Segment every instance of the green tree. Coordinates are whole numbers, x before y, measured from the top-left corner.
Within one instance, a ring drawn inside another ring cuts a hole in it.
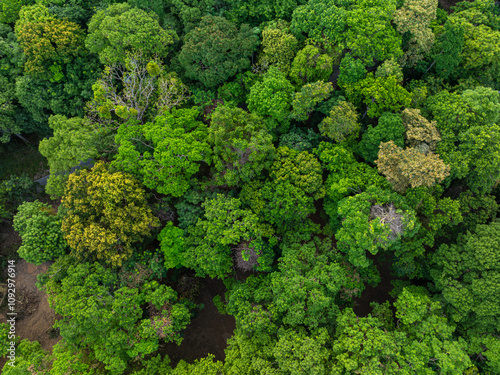
[[[182,196],[187,189],[191,186],[192,178],[198,171],[202,162],[210,164],[212,151],[207,141],[207,126],[197,119],[199,113],[197,107],[189,109],[172,110],[164,115],[156,117],[154,122],[149,122],[143,125],[133,121],[122,124],[117,132],[116,141],[119,145],[118,154],[112,164],[121,170],[142,178],[145,186],[154,189],[163,194],[169,194],[176,197]]]
[[[0,142],[4,143],[8,143],[13,135],[17,135],[18,139],[22,133],[31,133],[38,130],[43,131],[43,125],[38,123],[32,119],[27,110],[20,105],[16,93],[16,81],[24,70],[24,63],[25,59],[23,49],[18,42],[12,28],[4,24],[0,24],[0,58],[1,62],[0,77],[0,84],[2,88],[0,95]]]
[[[110,374],[123,374],[129,361],[135,358],[139,359],[157,350],[161,341],[173,341],[179,344],[182,340],[181,332],[188,324],[190,320],[189,309],[183,304],[177,303],[177,295],[174,290],[155,281],[141,280],[140,288],[132,288],[120,284],[117,274],[97,263],[82,263],[73,258],[63,257],[53,264],[46,275],[42,278],[41,285],[48,296],[50,306],[63,318],[56,323],[61,335],[67,343],[75,345],[82,350],[92,350],[96,360],[103,363]],[[143,318],[143,306],[151,305],[148,318]]]
[[[324,170],[328,171],[328,176],[325,183],[326,195],[324,204],[324,208],[330,219],[330,224],[335,228],[339,228],[341,219],[338,212],[338,202],[343,198],[351,194],[359,193],[371,186],[377,186],[383,188],[389,187],[385,179],[377,173],[377,170],[364,163],[356,161],[352,151],[343,145],[335,145],[325,142],[321,142],[318,148],[314,150],[321,162]]]
[[[442,296],[447,303],[446,309],[453,321],[459,323],[463,331],[469,338],[493,335],[497,335],[500,330],[500,319],[498,282],[500,277],[500,258],[496,252],[500,239],[500,223],[493,222],[487,225],[477,225],[475,233],[468,232],[459,238],[457,244],[442,244],[432,258],[432,269],[431,274],[438,290],[442,292]],[[476,339],[472,352],[479,353],[483,350]]]
[[[363,135],[360,143],[358,144],[357,151],[365,160],[373,164],[378,157],[379,148],[381,143],[392,141],[399,147],[404,147],[404,140],[405,128],[402,121],[401,115],[385,112],[379,119],[376,127],[368,126],[368,128]]]
[[[337,83],[340,87],[345,88],[365,78],[367,73],[367,71],[362,61],[359,59],[354,58],[351,54],[346,54],[342,59],[340,63],[339,71],[339,75]]]
[[[333,140],[338,143],[348,142],[358,138],[361,127],[358,121],[359,117],[354,106],[350,103],[346,101],[342,101],[331,108],[329,115],[320,123],[319,128],[321,134]]]
[[[397,329],[389,331],[385,328],[380,320],[371,316],[365,317],[357,317],[351,309],[345,309],[343,313],[338,320],[337,335],[332,346],[334,371],[340,374],[357,373],[412,374],[447,374],[464,373],[472,364],[466,352],[467,345],[463,339],[454,340],[453,336],[454,328],[440,312],[440,302],[433,302],[422,289],[417,288],[404,289],[394,304],[396,308],[396,315],[399,323]]]
[[[195,360],[193,364],[189,364],[182,359],[172,371],[172,375],[223,375],[223,363],[219,361],[215,360],[214,355],[208,353],[207,357]]]
[[[195,226],[189,229],[190,234],[187,240],[187,247],[184,265],[194,269],[198,275],[223,278],[232,271],[232,261],[231,252],[233,247],[243,241],[253,242],[257,246],[261,245],[261,236],[258,217],[249,210],[241,208],[241,203],[239,199],[225,197],[219,193],[214,199],[208,199],[201,205],[205,208],[204,218],[198,220]]]
[[[446,89],[427,99],[427,105],[433,116],[442,139],[437,145],[436,151],[451,168],[451,178],[465,178],[470,189],[474,192],[484,193],[490,191],[500,176],[500,145],[499,141],[500,131],[497,121],[500,115],[500,96],[498,92],[486,87],[478,87],[473,90],[466,90],[460,94],[456,92],[450,94]]]
[[[366,104],[368,117],[379,117],[384,111],[398,111],[403,107],[409,106],[411,102],[412,94],[410,93],[398,83],[396,76],[382,77],[374,77],[373,73],[369,73],[366,78],[356,83],[347,86],[347,94],[351,101],[358,106],[362,103]]]
[[[248,22],[254,24],[258,24],[259,22],[273,20],[277,18],[288,19],[297,5],[297,0],[287,0],[283,1],[271,0],[273,1],[257,0],[246,1],[240,0],[226,0],[230,7],[228,14],[228,18],[235,22],[241,23],[242,22]]]
[[[327,99],[333,90],[333,86],[330,82],[326,82],[318,81],[319,82],[310,83],[303,86],[300,91],[295,94],[292,104],[293,109],[290,115],[290,118],[300,121],[306,121],[315,108],[317,104]]]
[[[434,35],[430,26],[431,22],[436,18],[436,12],[439,1],[433,0],[420,1],[414,0],[406,0],[402,8],[395,11],[394,16],[394,21],[397,27],[397,31],[403,35],[407,32],[410,36],[406,47],[406,51],[403,58],[405,66],[413,66],[431,51],[434,41]]]
[[[71,174],[68,180],[62,204],[67,211],[62,223],[62,229],[65,239],[76,254],[83,258],[90,257],[103,260],[113,266],[119,266],[131,256],[133,251],[132,244],[140,240],[151,232],[151,228],[159,225],[158,219],[152,215],[151,209],[146,205],[146,194],[138,182],[129,175],[121,172],[109,173],[104,162],[99,162],[89,171],[85,170]]]
[[[86,46],[90,52],[98,54],[101,62],[106,65],[125,62],[127,52],[137,53],[141,52],[145,58],[150,59],[156,55],[165,57],[169,50],[169,46],[178,40],[177,34],[172,29],[165,29],[160,26],[157,15],[140,9],[131,7],[128,3],[110,4],[106,9],[99,10],[92,18],[88,25],[88,35],[85,41]]]
[[[343,46],[351,51],[352,56],[359,58],[365,65],[373,65],[374,60],[381,61],[392,58],[398,58],[402,56],[401,43],[401,37],[394,29],[391,24],[392,17],[396,9],[396,0],[358,0],[352,10],[347,13],[345,20],[346,26],[346,30],[343,36]]]
[[[331,45],[335,45],[341,42],[343,33],[346,27],[347,17],[348,10],[340,6],[334,0],[312,0],[303,5],[298,6],[293,12],[291,24],[291,31],[299,40],[303,39],[303,33],[317,43],[323,42]]]
[[[329,341],[330,338],[326,329],[319,330],[313,333],[314,337],[310,336],[306,330],[301,327],[297,329],[281,329],[278,333],[278,341],[274,350],[274,354],[280,370],[286,373],[296,375],[303,374],[320,375],[325,373],[329,365],[330,354],[325,344]]]
[[[264,169],[269,168],[273,161],[275,152],[271,136],[267,131],[264,121],[257,115],[246,112],[239,108],[233,108],[226,106],[218,106],[211,116],[211,121],[208,136],[208,142],[213,146],[213,163],[218,174],[216,178],[217,183],[236,187],[240,182],[247,183],[259,177]]]
[[[341,257],[338,251],[334,249],[330,239],[319,240],[319,238],[315,237],[304,243],[285,243],[281,246],[283,255],[279,260],[279,272],[274,272],[271,276],[271,288],[273,296],[273,302],[268,310],[278,313],[283,325],[291,327],[304,326],[311,330],[326,327],[333,322],[340,312],[339,305],[354,296],[359,296],[364,287],[356,273],[346,268],[341,262]]]
[[[464,29],[461,22],[454,18],[448,18],[443,27],[442,31],[437,38],[433,53],[434,62],[436,71],[439,76],[445,79],[453,75],[460,62],[461,64],[464,39]]]
[[[251,88],[247,101],[250,112],[255,113],[265,118],[270,118],[270,123],[269,128],[271,129],[277,126],[277,123],[288,124],[289,111],[293,97],[294,89],[292,85],[286,78],[284,74],[277,67],[271,67],[265,75],[262,82],[256,82]]]
[[[34,2],[33,1],[27,0],[5,0],[0,3],[0,22],[6,24],[14,24],[19,17],[19,13],[22,7]]]
[[[27,58],[24,70],[28,73],[49,73],[50,66],[60,64],[68,64],[76,57],[84,54],[84,32],[76,23],[65,20],[60,20],[51,15],[46,7],[42,5],[24,6],[20,12],[20,17],[16,24],[15,30],[17,38],[24,51]]]
[[[61,197],[64,193],[64,188],[71,168],[76,166],[90,158],[96,157],[102,141],[102,137],[106,135],[106,131],[95,130],[88,119],[74,118],[69,119],[64,116],[57,115],[49,117],[49,126],[55,132],[51,138],[40,141],[39,146],[40,153],[47,158],[50,170],[50,176],[47,184],[46,191],[53,197]]]
[[[410,208],[399,194],[376,187],[370,187],[364,192],[344,199],[339,202],[338,211],[342,218],[342,226],[335,235],[339,249],[347,254],[350,263],[357,267],[368,267],[370,263],[366,255],[366,250],[375,256],[381,248],[386,250],[399,244],[402,238],[412,238],[420,228],[420,224],[417,220],[414,210]]]
[[[289,24],[284,21],[278,20],[266,26],[262,32],[262,52],[259,58],[259,63],[264,66],[269,65],[276,66],[285,72],[289,71],[291,63],[297,51],[298,43],[297,39],[289,33]]]
[[[28,262],[38,265],[47,261],[51,261],[66,253],[68,246],[64,238],[61,230],[61,226],[63,215],[55,211],[50,205],[37,201],[32,202],[25,202],[18,207],[18,211],[13,220],[13,227],[20,235],[23,241],[22,245],[18,250],[19,255]]]
[[[326,54],[321,54],[319,49],[311,45],[308,45],[298,52],[292,63],[290,74],[290,78],[299,86],[316,81],[327,81],[333,70],[333,59]]]
[[[403,82],[403,72],[401,67],[397,61],[393,58],[391,59],[385,60],[377,69],[375,73],[375,77],[385,77],[394,76],[396,77],[398,82],[401,83]]]
[[[247,24],[242,24],[240,28],[231,22],[222,17],[208,15],[203,18],[197,27],[186,34],[182,48],[178,58],[180,63],[185,70],[186,76],[199,81],[208,87],[214,87],[226,81],[238,73],[250,67],[250,61],[248,57],[254,52],[258,45],[258,38]]]

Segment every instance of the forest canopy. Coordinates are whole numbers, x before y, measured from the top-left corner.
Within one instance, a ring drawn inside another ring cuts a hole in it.
[[[45,267],[35,285],[56,316],[50,331],[58,338],[54,346],[11,333],[5,321],[0,322],[1,348],[15,346],[15,360],[6,358],[2,374],[172,375],[483,374],[500,374],[500,171],[500,7],[495,0],[452,1],[430,0],[1,0],[0,13],[0,231],[20,239],[0,251],[3,266],[15,262]],[[189,345],[215,333],[220,345]],[[7,301],[0,306],[0,313],[7,317]],[[203,320],[208,311],[217,318],[210,322]],[[28,148],[36,157],[23,159]]]

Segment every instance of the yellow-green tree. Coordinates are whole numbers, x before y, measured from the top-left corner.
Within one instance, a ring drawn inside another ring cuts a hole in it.
[[[406,0],[405,5],[394,13],[394,22],[398,31],[402,34],[409,33],[410,36],[403,59],[406,66],[413,66],[424,57],[425,54],[429,53],[434,43],[434,34],[430,26],[431,21],[435,19],[438,2],[437,0]]]
[[[48,72],[51,66],[57,67],[58,64],[67,64],[80,54],[85,53],[84,48],[84,33],[78,24],[65,20],[60,20],[51,15],[46,7],[42,5],[35,5],[23,7],[20,12],[20,18],[16,24],[15,30],[17,38],[25,53],[27,60],[25,66],[25,71],[29,73],[43,73]]]
[[[146,202],[146,194],[138,182],[129,175],[121,172],[110,173],[103,162],[99,162],[89,171],[85,170],[70,175],[62,202],[63,206],[68,210],[67,214],[62,223],[62,230],[69,245],[78,256],[101,259],[113,266],[119,266],[132,255],[133,248],[132,244],[150,233],[152,227],[159,226],[159,221],[152,213]]]
[[[405,192],[408,187],[428,186],[432,186],[437,182],[443,181],[450,173],[450,166],[444,163],[437,154],[417,148],[411,148],[401,149],[392,141],[380,144],[380,149],[376,163],[380,173],[384,174],[395,190],[399,192]]]
[[[435,150],[436,145],[441,139],[440,135],[436,127],[436,121],[431,122],[422,116],[419,109],[411,109],[407,108],[402,111],[402,120],[406,130],[406,136],[408,145],[413,147],[418,146],[428,148]]]

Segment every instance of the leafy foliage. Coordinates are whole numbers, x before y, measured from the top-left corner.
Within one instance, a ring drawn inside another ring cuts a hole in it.
[[[405,203],[403,198],[395,193],[375,187],[370,187],[364,192],[344,199],[339,202],[338,211],[343,218],[341,229],[335,235],[340,250],[347,253],[349,261],[356,267],[366,267],[370,264],[364,252],[368,251],[375,256],[380,249],[387,249],[398,244],[402,237],[412,238],[418,230],[420,226],[416,218],[415,212]],[[386,204],[386,210],[379,210]],[[374,207],[380,209],[374,211]]]
[[[322,135],[332,139],[339,143],[347,142],[353,140],[358,137],[360,129],[360,125],[358,121],[358,115],[354,106],[350,103],[345,101],[341,101],[331,109],[329,116],[324,119],[319,125],[319,129]]]
[[[298,121],[304,121],[308,119],[315,106],[322,101],[328,98],[333,89],[332,85],[328,82],[323,82],[319,81],[313,83],[307,84],[302,87],[300,91],[295,94],[292,104],[293,108],[290,117]]]
[[[412,187],[425,186],[431,187],[437,182],[443,181],[449,174],[450,167],[441,160],[438,155],[428,152],[422,151],[416,148],[407,148],[403,150],[397,146],[391,141],[380,144],[380,149],[376,163],[380,172],[385,175],[396,191],[403,192],[410,186]]]
[[[155,55],[166,56],[169,46],[178,39],[177,34],[172,30],[162,28],[159,24],[156,14],[146,12],[140,9],[131,7],[128,3],[122,3],[120,4],[111,4],[105,9],[99,10],[92,18],[88,25],[88,35],[85,41],[86,46],[90,52],[98,54],[101,62],[108,65],[125,62],[126,52],[141,52],[147,58],[151,58]]]
[[[26,202],[18,207],[18,211],[13,221],[13,227],[20,235],[23,241],[22,245],[18,250],[19,255],[28,262],[38,265],[48,261],[54,260],[65,253],[68,247],[61,230],[61,225],[63,216],[61,213],[57,213],[48,205],[35,200],[34,202]]]
[[[67,176],[72,168],[77,166],[82,162],[97,156],[100,143],[104,132],[94,130],[92,126],[88,120],[79,118],[71,118],[69,119],[64,116],[58,115],[49,117],[49,125],[54,132],[54,134],[51,138],[42,140],[39,145],[39,152],[48,159],[51,175],[47,183],[46,191],[54,197],[61,197],[64,193],[65,184],[67,180]]]
[[[213,199],[208,199],[201,205],[205,208],[204,219],[199,219],[195,226],[190,228],[191,235],[188,239],[186,256],[184,265],[196,270],[199,275],[205,275],[222,278],[228,274],[232,268],[231,245],[236,245],[241,241],[250,241],[257,245],[261,242],[261,234],[259,230],[258,219],[252,212],[241,208],[241,203],[239,199],[231,198],[219,194]]]
[[[208,141],[213,147],[213,161],[216,171],[220,173],[216,181],[232,186],[236,186],[243,182],[249,182],[259,177],[265,168],[269,168],[272,163],[275,151],[272,142],[272,137],[268,134],[265,123],[258,115],[249,113],[237,108],[232,108],[225,106],[218,106],[211,116],[211,123],[208,135]]]
[[[199,113],[196,106],[190,109],[173,110],[164,115],[156,117],[155,121],[141,125],[133,121],[123,124],[117,131],[116,142],[120,145],[116,159],[113,164],[122,170],[141,177],[146,186],[163,194],[170,194],[177,197],[183,195],[190,185],[191,179],[199,170],[201,162],[210,163],[212,151],[207,142],[207,126],[197,119]]]
[[[292,63],[290,74],[290,77],[296,84],[301,85],[317,81],[325,81],[331,76],[333,62],[331,57],[325,54],[321,54],[319,49],[308,44],[305,48],[298,52]]]
[[[73,22],[65,20],[60,20],[50,15],[48,9],[42,5],[31,6],[23,7],[20,12],[20,17],[16,24],[16,35],[20,45],[22,46],[27,59],[25,66],[25,71],[29,73],[48,73],[50,65],[57,64],[66,64],[72,61],[74,57],[83,54],[84,33],[79,26]]]
[[[271,129],[277,126],[276,122],[281,123],[286,122],[293,95],[294,89],[292,85],[286,78],[284,74],[277,67],[271,67],[265,75],[262,82],[256,82],[251,88],[247,101],[249,110],[263,117],[271,119]]]
[[[239,28],[225,18],[207,15],[203,17],[199,25],[185,36],[185,41],[178,58],[186,73],[187,77],[198,80],[208,87],[213,87],[225,81],[241,71],[250,67],[250,62],[248,58],[254,51],[258,44],[258,39],[248,25],[244,24]]]
[[[113,374],[120,374],[124,372],[128,361],[137,357],[141,358],[155,351],[158,347],[160,340],[182,342],[180,331],[186,327],[190,319],[189,309],[184,305],[176,302],[176,292],[164,285],[143,280],[140,289],[119,285],[117,274],[97,263],[78,263],[74,259],[63,257],[50,268],[42,283],[43,289],[47,292],[51,307],[64,318],[57,323],[64,341],[82,348],[90,348],[93,352],[96,360],[104,363],[106,369]],[[143,304],[149,304],[149,317],[143,319]]]
[[[410,106],[412,94],[408,92],[405,88],[398,84],[396,76],[382,77],[374,77],[372,73],[369,73],[366,78],[358,82],[347,87],[347,92],[348,96],[355,104],[360,105],[362,102],[367,105],[367,114],[371,117],[379,117],[384,111],[398,111],[403,107]]]
[[[378,156],[379,148],[382,143],[392,141],[396,145],[400,147],[404,147],[404,140],[405,128],[400,115],[387,112],[385,112],[379,119],[376,127],[369,126],[366,132],[363,134],[362,139],[357,148],[358,153],[368,162],[374,163]]]
[[[91,257],[102,260],[113,266],[119,266],[132,255],[133,249],[132,243],[139,241],[142,237],[150,234],[151,228],[159,224],[158,219],[152,215],[151,209],[146,205],[146,194],[137,181],[127,174],[120,172],[110,173],[103,162],[99,162],[89,171],[76,172],[70,175],[62,202],[63,206],[67,211],[62,223],[62,229],[66,240],[71,248],[82,258]]]

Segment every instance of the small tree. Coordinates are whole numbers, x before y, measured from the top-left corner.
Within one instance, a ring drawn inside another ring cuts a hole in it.
[[[304,85],[299,92],[295,93],[292,105],[293,107],[290,117],[298,121],[303,121],[307,120],[317,104],[328,98],[333,89],[331,82],[325,82],[319,81]]]
[[[434,41],[434,34],[429,24],[436,18],[436,12],[438,4],[438,0],[406,0],[403,7],[395,11],[394,16],[394,22],[398,31],[402,34],[409,33],[411,38],[408,43],[407,50],[403,58],[406,66],[413,66],[431,51]]]
[[[262,43],[263,49],[258,62],[262,65],[267,65],[276,66],[287,73],[290,68],[291,62],[295,55],[297,49],[298,43],[297,39],[292,35],[288,33],[288,24],[284,21],[279,21],[275,24],[272,24],[263,29],[262,36]]]
[[[328,116],[320,123],[319,128],[322,135],[332,139],[339,143],[351,141],[358,137],[361,127],[357,117],[359,117],[353,104],[343,100],[333,107],[332,108]]]
[[[431,150],[435,150],[437,142],[441,141],[441,138],[437,129],[435,121],[430,122],[420,114],[420,109],[412,109],[406,108],[402,113],[402,120],[406,130],[406,135],[408,146],[415,147],[424,144],[428,146]]]
[[[291,104],[294,91],[294,87],[286,78],[285,74],[275,67],[271,67],[265,75],[262,82],[256,82],[251,88],[247,101],[249,110],[266,118],[270,118],[270,129],[279,125],[275,122],[288,124],[289,111]]]
[[[63,215],[58,213],[47,204],[37,201],[32,202],[25,202],[19,206],[18,211],[13,220],[13,228],[18,231],[22,239],[22,244],[18,251],[19,255],[28,262],[37,265],[57,259],[67,251],[68,247],[61,230],[61,226]]]
[[[333,59],[329,56],[325,54],[321,54],[319,49],[308,44],[305,48],[298,52],[293,61],[290,74],[290,78],[298,85],[302,85],[320,80],[325,81],[329,78],[333,70]]]

